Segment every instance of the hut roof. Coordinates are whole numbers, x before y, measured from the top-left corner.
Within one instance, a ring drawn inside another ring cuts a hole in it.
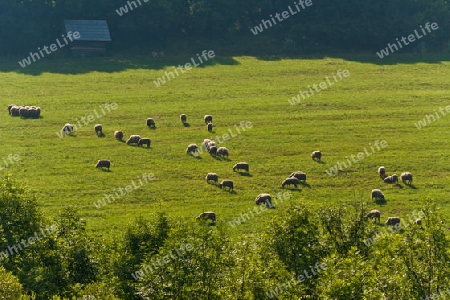
[[[72,31],[73,32],[78,31],[80,34],[80,38],[76,41],[91,41],[110,42],[111,38],[108,26],[105,20],[64,20],[64,23],[66,32]]]

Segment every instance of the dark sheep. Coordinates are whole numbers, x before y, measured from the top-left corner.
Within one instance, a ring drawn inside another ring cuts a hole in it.
[[[143,138],[139,139],[139,140],[137,144],[137,146],[140,146],[147,145],[147,148],[151,146],[150,145],[151,142],[149,138]]]
[[[213,124],[212,123],[208,123],[207,126],[208,133],[209,132],[211,132],[213,128]]]
[[[193,154],[198,152],[198,146],[195,144],[189,144],[186,150],[186,154],[187,153]]]
[[[219,156],[226,157],[224,156],[228,157],[228,149],[224,147],[219,147],[217,150],[217,155]]]
[[[210,183],[208,182],[213,181],[216,185],[218,182],[218,175],[215,173],[208,173],[205,178],[207,183]]]
[[[204,118],[205,123],[207,124],[208,123],[212,123],[212,115],[205,115]]]
[[[267,207],[271,208],[275,208],[274,207],[271,201],[271,197],[270,194],[264,193],[260,194],[255,198],[255,204],[257,205],[261,205],[259,204],[265,203]]]
[[[394,183],[398,183],[398,176],[396,174],[392,174],[394,175],[388,176],[385,178],[384,177],[384,182],[387,183],[391,184]]]
[[[294,177],[298,179],[300,181],[306,181],[306,175],[305,173],[300,171],[295,171],[297,172],[293,172],[290,176],[290,177]]]
[[[289,188],[290,185],[295,185],[293,186],[297,188],[299,183],[300,183],[299,179],[298,179],[294,177],[288,177],[290,178],[286,178],[282,183],[282,187],[283,189],[286,184]]]
[[[103,135],[102,130],[102,125],[100,124],[96,124],[94,127],[95,133],[97,136],[101,136]]]
[[[373,189],[371,192],[372,201],[375,197],[375,199],[379,199],[384,200],[385,198],[385,197],[382,191],[378,189]]]
[[[73,133],[73,125],[68,123],[66,123],[62,129],[62,132],[66,135],[72,135]]]
[[[217,155],[217,147],[215,146],[210,147],[208,149],[208,153],[210,153],[210,155],[215,156]]]
[[[379,224],[380,222],[380,220],[381,214],[379,210],[371,210],[366,216],[367,220],[369,218],[376,221],[377,219]]]
[[[19,109],[20,111],[20,107],[18,106],[15,106],[11,107],[11,116],[20,116]]]
[[[378,173],[379,175],[382,179],[386,178],[386,171],[384,166],[380,166],[378,169]]]
[[[411,185],[410,184],[412,183],[413,177],[411,173],[409,172],[403,172],[400,176],[401,179],[403,183]]]
[[[151,128],[156,128],[155,122],[153,118],[147,118],[146,121],[147,126]]]
[[[311,158],[314,160],[320,161],[322,156],[322,153],[319,151],[313,151],[311,155]]]
[[[400,224],[400,218],[398,217],[389,217],[386,222],[385,224],[388,226],[396,226],[394,225]]]
[[[217,221],[216,220],[216,214],[213,212],[203,212],[195,219],[201,219],[208,220],[208,219],[212,221],[213,222]]]
[[[8,104],[8,109],[7,107],[9,115],[11,115],[11,108],[17,105],[13,104],[10,104],[9,106]]]
[[[19,111],[19,115],[23,118],[25,118],[29,117],[29,108],[27,107],[20,107]]]
[[[108,160],[98,160],[98,161],[95,167],[98,168],[107,168],[109,171],[110,167],[110,161]]]
[[[119,130],[118,130],[114,132],[114,137],[118,140],[122,140],[124,135],[123,136],[123,131]]]
[[[414,225],[422,226],[422,220],[420,219],[416,219],[414,223]]]
[[[238,162],[240,163],[236,163],[233,167],[233,171],[239,170],[243,170],[247,172],[249,172],[249,167],[248,163],[244,162]]]
[[[220,188],[225,189],[225,187],[228,187],[230,191],[234,189],[234,185],[232,180],[222,180],[220,184],[219,185]]]
[[[187,116],[185,114],[181,114],[180,117],[180,119],[182,123],[186,123],[187,121]]]
[[[136,144],[137,146],[137,144],[141,138],[139,135],[131,135],[127,141],[126,142],[127,145]]]

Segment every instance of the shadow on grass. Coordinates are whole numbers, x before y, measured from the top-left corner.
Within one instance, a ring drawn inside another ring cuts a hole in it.
[[[386,203],[387,203],[385,199],[376,199],[375,202],[377,205],[386,205]]]
[[[406,186],[412,189],[417,189],[417,187],[415,185],[411,184],[406,184]]]
[[[312,188],[311,187],[308,183],[304,182],[300,182],[301,185],[308,188]]]
[[[247,177],[253,177],[253,175],[249,174],[251,173],[245,172],[237,172],[239,175]]]
[[[186,122],[182,124],[184,125],[182,126],[186,127],[190,127],[190,124]]]

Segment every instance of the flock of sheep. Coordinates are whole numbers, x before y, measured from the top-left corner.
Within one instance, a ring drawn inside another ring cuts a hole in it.
[[[8,109],[9,115],[14,116],[19,116],[23,118],[39,118],[40,116],[41,111],[40,107],[32,106],[20,106],[13,104],[9,105],[8,104]]]
[[[386,183],[391,184],[398,184],[398,175],[394,174],[390,176],[386,175],[386,170],[384,166],[380,166],[377,171],[381,179]],[[401,181],[405,184],[410,185],[412,184],[413,177],[410,172],[403,172],[400,176]],[[385,201],[385,197],[383,192],[379,189],[373,189],[371,192],[372,199],[378,200]],[[381,211],[377,210],[371,210],[365,217],[380,222]],[[385,223],[385,224],[389,226],[394,226],[400,223],[400,217],[389,217]],[[420,226],[422,223],[421,219],[418,219],[413,223]]]

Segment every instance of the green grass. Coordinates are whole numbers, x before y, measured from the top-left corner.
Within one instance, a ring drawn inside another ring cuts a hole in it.
[[[220,221],[227,222],[254,208],[254,198],[261,192],[278,193],[281,189],[281,181],[293,171],[301,170],[307,173],[309,185],[291,191],[292,197],[272,209],[259,214],[244,224],[230,229],[233,234],[260,232],[271,218],[291,203],[302,203],[313,209],[326,205],[338,206],[363,200],[382,211],[382,219],[395,215],[406,216],[426,198],[432,198],[449,214],[450,173],[448,139],[450,116],[445,116],[418,131],[414,124],[436,109],[450,105],[450,59],[423,61],[397,54],[398,63],[368,57],[292,59],[241,57],[218,57],[213,62],[191,70],[158,88],[153,84],[153,80],[172,70],[170,66],[190,62],[190,57],[168,58],[164,60],[151,58],[121,59],[108,58],[41,60],[22,70],[17,63],[3,62],[0,66],[0,124],[2,143],[0,150],[0,167],[9,154],[18,154],[22,159],[6,168],[17,180],[24,181],[38,198],[46,214],[53,216],[67,205],[77,205],[90,231],[102,234],[116,233],[123,230],[125,224],[139,215],[145,216],[157,212],[166,212],[171,219],[193,218],[205,210],[215,211]],[[201,144],[204,139],[222,135],[230,129],[236,134],[235,123],[250,121],[253,127],[221,144],[230,150],[229,161],[215,159],[204,153],[199,160],[186,154],[185,149],[189,143]],[[76,137],[59,138],[56,133],[67,122],[76,123],[77,118],[86,117],[106,102],[117,102],[118,108],[76,131]],[[339,69],[349,71],[351,76],[291,107],[288,101],[310,85],[319,83]],[[376,140],[385,140],[389,145],[334,176],[328,176],[325,171],[347,156],[356,155]],[[153,173],[156,179],[99,210],[92,204],[119,188],[124,188],[144,173]],[[387,185],[380,180],[375,171],[383,164],[389,173],[413,172],[415,189],[402,185]],[[8,116],[6,106],[12,104],[41,106],[41,119],[22,119]],[[137,134],[152,139],[152,149],[132,147],[113,139],[113,131],[123,129],[125,136]],[[232,179],[235,183],[235,193],[229,193],[205,182],[206,172],[217,172],[221,179]],[[378,187],[385,192],[387,203],[381,207],[370,200],[370,190]],[[249,162],[251,177],[232,172],[233,164],[239,161]],[[111,159],[111,172],[103,172],[93,167],[100,158]],[[208,133],[202,117],[212,113],[215,133]],[[314,150],[322,150],[323,164],[312,161],[309,154]],[[96,122],[103,125],[105,138],[95,137],[93,127]],[[157,130],[148,129],[145,124],[146,117],[155,117]],[[179,120],[180,113],[187,114],[190,127],[184,127]]]

